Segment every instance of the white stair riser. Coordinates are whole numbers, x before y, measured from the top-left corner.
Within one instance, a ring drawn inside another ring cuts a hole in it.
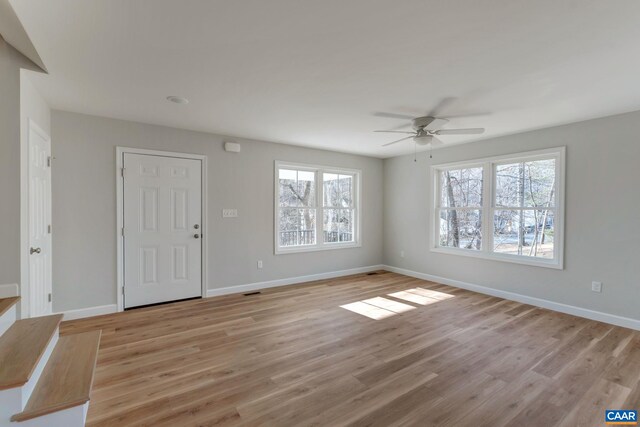
[[[79,405],[71,408],[34,418],[20,422],[12,422],[10,427],[84,427],[89,404],[89,401],[83,405]]]
[[[49,343],[28,382],[22,386],[0,391],[0,427],[16,427],[15,423],[10,422],[10,418],[14,415],[23,411],[46,365],[58,340],[60,330],[56,329]]]
[[[14,423],[10,422],[11,417],[22,410],[22,392],[21,388],[14,388],[0,391],[0,427],[16,427]]]
[[[0,317],[0,337],[17,319],[16,306],[14,305],[1,316]]]

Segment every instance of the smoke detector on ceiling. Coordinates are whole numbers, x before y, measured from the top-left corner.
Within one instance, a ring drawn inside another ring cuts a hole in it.
[[[168,96],[166,99],[171,102],[179,104],[184,105],[189,103],[189,100],[186,98],[178,96]]]

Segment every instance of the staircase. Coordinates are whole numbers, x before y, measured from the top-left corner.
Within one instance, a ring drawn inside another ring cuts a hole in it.
[[[19,297],[0,299],[0,427],[77,427],[84,426],[87,412],[100,339],[100,331],[81,333],[59,337],[59,326],[62,318],[60,314],[20,320],[16,320],[16,307]]]

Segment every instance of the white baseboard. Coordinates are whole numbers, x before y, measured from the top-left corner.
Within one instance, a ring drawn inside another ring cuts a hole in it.
[[[288,278],[247,284],[221,288],[208,289],[205,297],[210,297],[247,292],[282,286],[290,285],[319,280],[329,279],[339,277],[369,272],[384,269],[384,265],[375,265],[371,266],[343,270]]]
[[[117,304],[111,304],[109,305],[97,306],[79,309],[64,311],[60,313],[64,315],[63,319],[64,321],[96,316],[107,314],[116,313],[117,311]]]
[[[631,329],[640,330],[640,320],[620,316],[579,307],[566,304],[506,291],[491,288],[483,286],[442,277],[391,266],[385,265],[382,268],[389,271],[404,275],[447,285],[497,297],[543,308],[602,322]]]
[[[5,285],[0,285],[0,298],[5,298],[14,297],[19,295],[19,288],[17,284],[3,284]]]

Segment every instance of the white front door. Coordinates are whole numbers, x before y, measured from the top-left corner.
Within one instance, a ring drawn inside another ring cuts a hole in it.
[[[202,210],[202,164],[200,160],[141,154],[124,153],[124,210],[123,214],[124,236],[124,307],[128,308],[201,296],[202,272],[201,220]]]
[[[28,291],[29,311],[28,316],[32,317],[46,315],[52,313],[52,271],[51,250],[52,246],[51,227],[51,151],[50,138],[32,122],[30,121],[28,139],[28,194],[29,280]]]

